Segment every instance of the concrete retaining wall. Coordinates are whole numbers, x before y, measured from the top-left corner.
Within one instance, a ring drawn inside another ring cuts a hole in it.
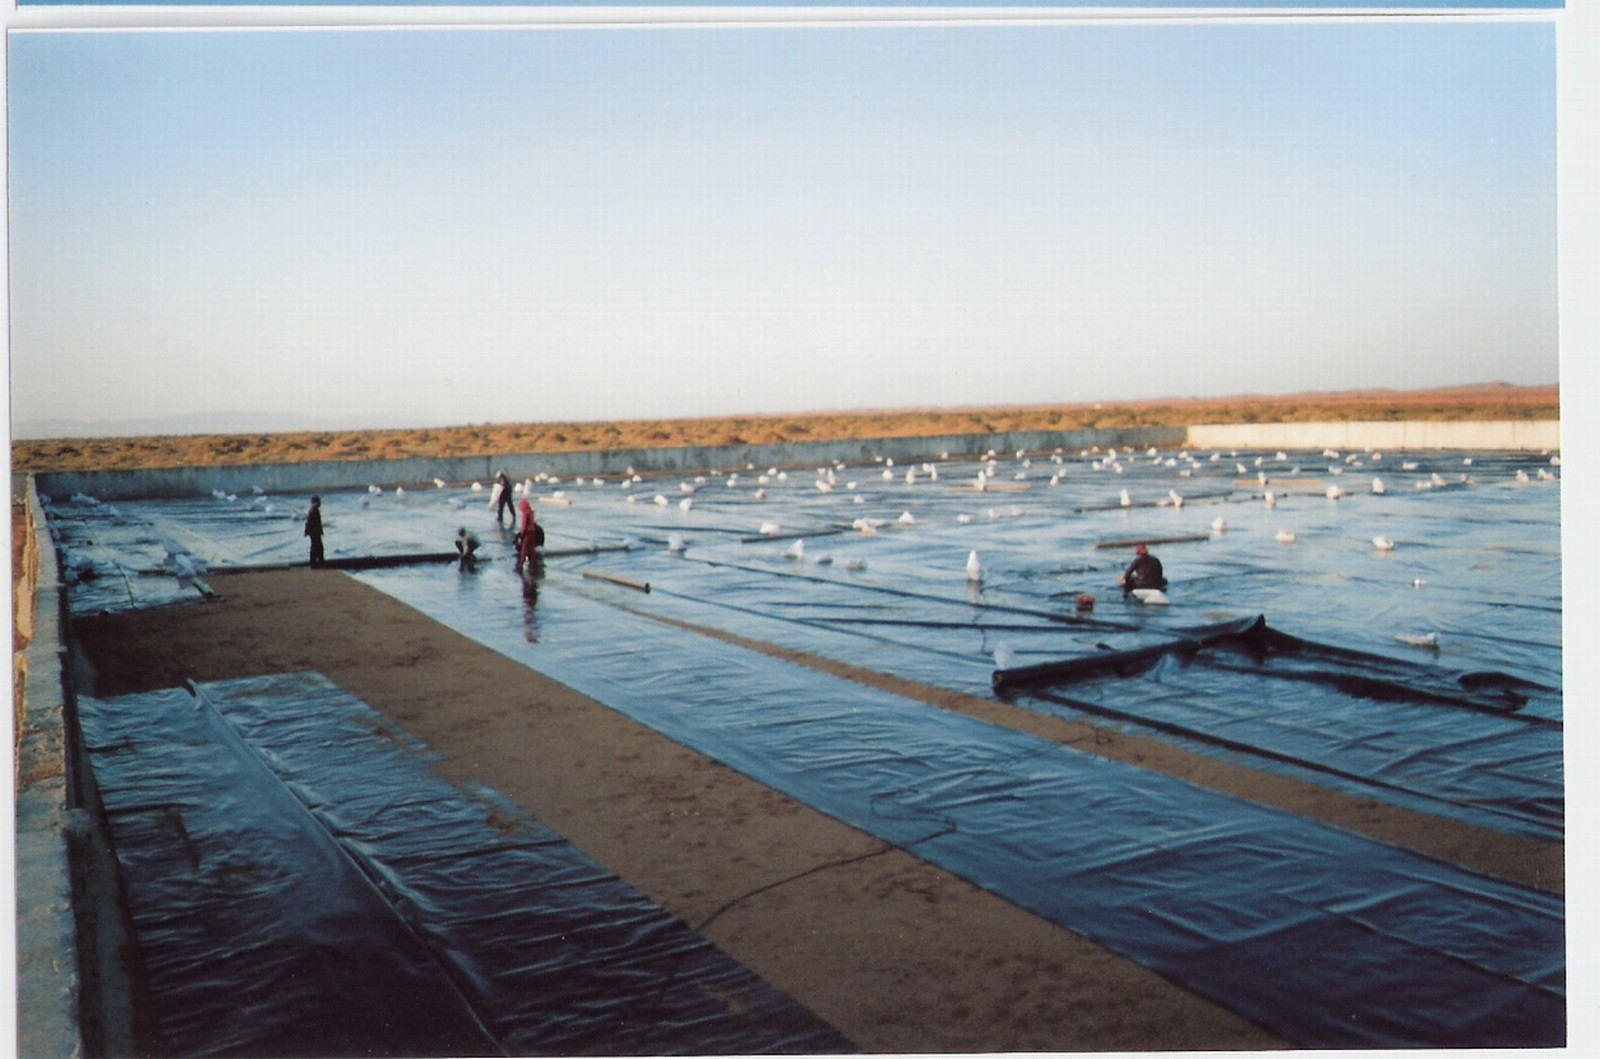
[[[1187,432],[1187,446],[1203,449],[1265,449],[1412,450],[1445,449],[1480,451],[1558,451],[1561,445],[1559,420],[1540,421],[1373,421],[1191,425]]]
[[[544,472],[565,477],[620,474],[632,466],[639,474],[672,473],[718,469],[814,466],[838,461],[869,462],[878,456],[899,460],[932,459],[947,451],[953,457],[976,457],[988,452],[1078,450],[1093,446],[1177,446],[1185,440],[1183,428],[1131,428],[1127,429],[958,435],[843,441],[794,442],[770,445],[713,446],[380,461],[335,461],[238,467],[209,467],[57,473],[38,475],[40,491],[59,499],[81,492],[104,500],[206,496],[216,490],[244,494],[257,487],[270,494],[325,492],[379,485],[431,486],[435,478],[451,482],[488,481],[502,468],[516,481]]]
[[[16,784],[15,837],[17,1016],[16,1055],[73,1057],[85,1053],[79,1026],[80,979],[68,844],[71,830],[82,825],[69,803],[60,595],[57,561],[38,502],[29,490],[27,497],[34,545],[22,594],[33,597],[29,610],[31,640],[18,663],[23,672],[22,701],[13,704],[20,714]]]
[[[115,858],[104,825],[103,809],[86,763],[76,719],[70,635],[56,551],[33,482],[25,479],[21,490],[29,511],[30,554],[20,595],[31,596],[29,642],[20,659],[21,695],[14,707],[18,712],[15,824],[17,1056],[137,1055],[128,925]]]

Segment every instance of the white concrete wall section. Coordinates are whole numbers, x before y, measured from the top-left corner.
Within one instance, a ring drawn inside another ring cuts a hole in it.
[[[1559,451],[1561,444],[1559,419],[1532,421],[1371,421],[1191,425],[1187,431],[1187,445],[1203,449],[1269,449],[1412,450],[1445,449],[1480,451]]]

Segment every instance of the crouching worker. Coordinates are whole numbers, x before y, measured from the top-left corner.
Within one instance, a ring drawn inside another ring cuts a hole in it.
[[[1145,544],[1138,544],[1135,550],[1135,558],[1119,578],[1119,583],[1125,596],[1136,589],[1147,589],[1166,590],[1167,584],[1161,562],[1151,554]]]
[[[476,535],[468,532],[464,527],[459,527],[455,542],[455,546],[458,552],[458,567],[462,570],[470,570],[475,569],[477,551],[480,546],[480,540]]]
[[[538,524],[533,506],[526,498],[520,502],[519,509],[522,516],[522,523],[517,536],[518,552],[517,568],[519,572],[526,568],[533,571],[539,560],[537,549],[545,544],[545,533],[542,527]]]

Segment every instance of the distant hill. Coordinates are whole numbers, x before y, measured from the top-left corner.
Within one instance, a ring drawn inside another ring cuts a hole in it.
[[[57,436],[13,440],[12,465],[15,473],[130,468],[205,466],[513,454],[889,438],[1215,423],[1380,420],[1514,420],[1559,419],[1559,388],[1488,385],[1416,392],[1379,390],[1289,395],[957,409],[910,409],[643,421],[536,423],[354,431],[248,428],[246,422],[278,423],[276,415],[226,415],[226,431],[180,435],[164,420],[164,432],[132,437]],[[192,417],[191,427],[215,417]]]

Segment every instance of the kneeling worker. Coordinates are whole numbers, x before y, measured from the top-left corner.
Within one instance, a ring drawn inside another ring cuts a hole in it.
[[[1134,559],[1120,577],[1119,582],[1125,595],[1135,589],[1152,589],[1165,590],[1167,585],[1161,562],[1151,554],[1146,546],[1142,543],[1136,546]]]

